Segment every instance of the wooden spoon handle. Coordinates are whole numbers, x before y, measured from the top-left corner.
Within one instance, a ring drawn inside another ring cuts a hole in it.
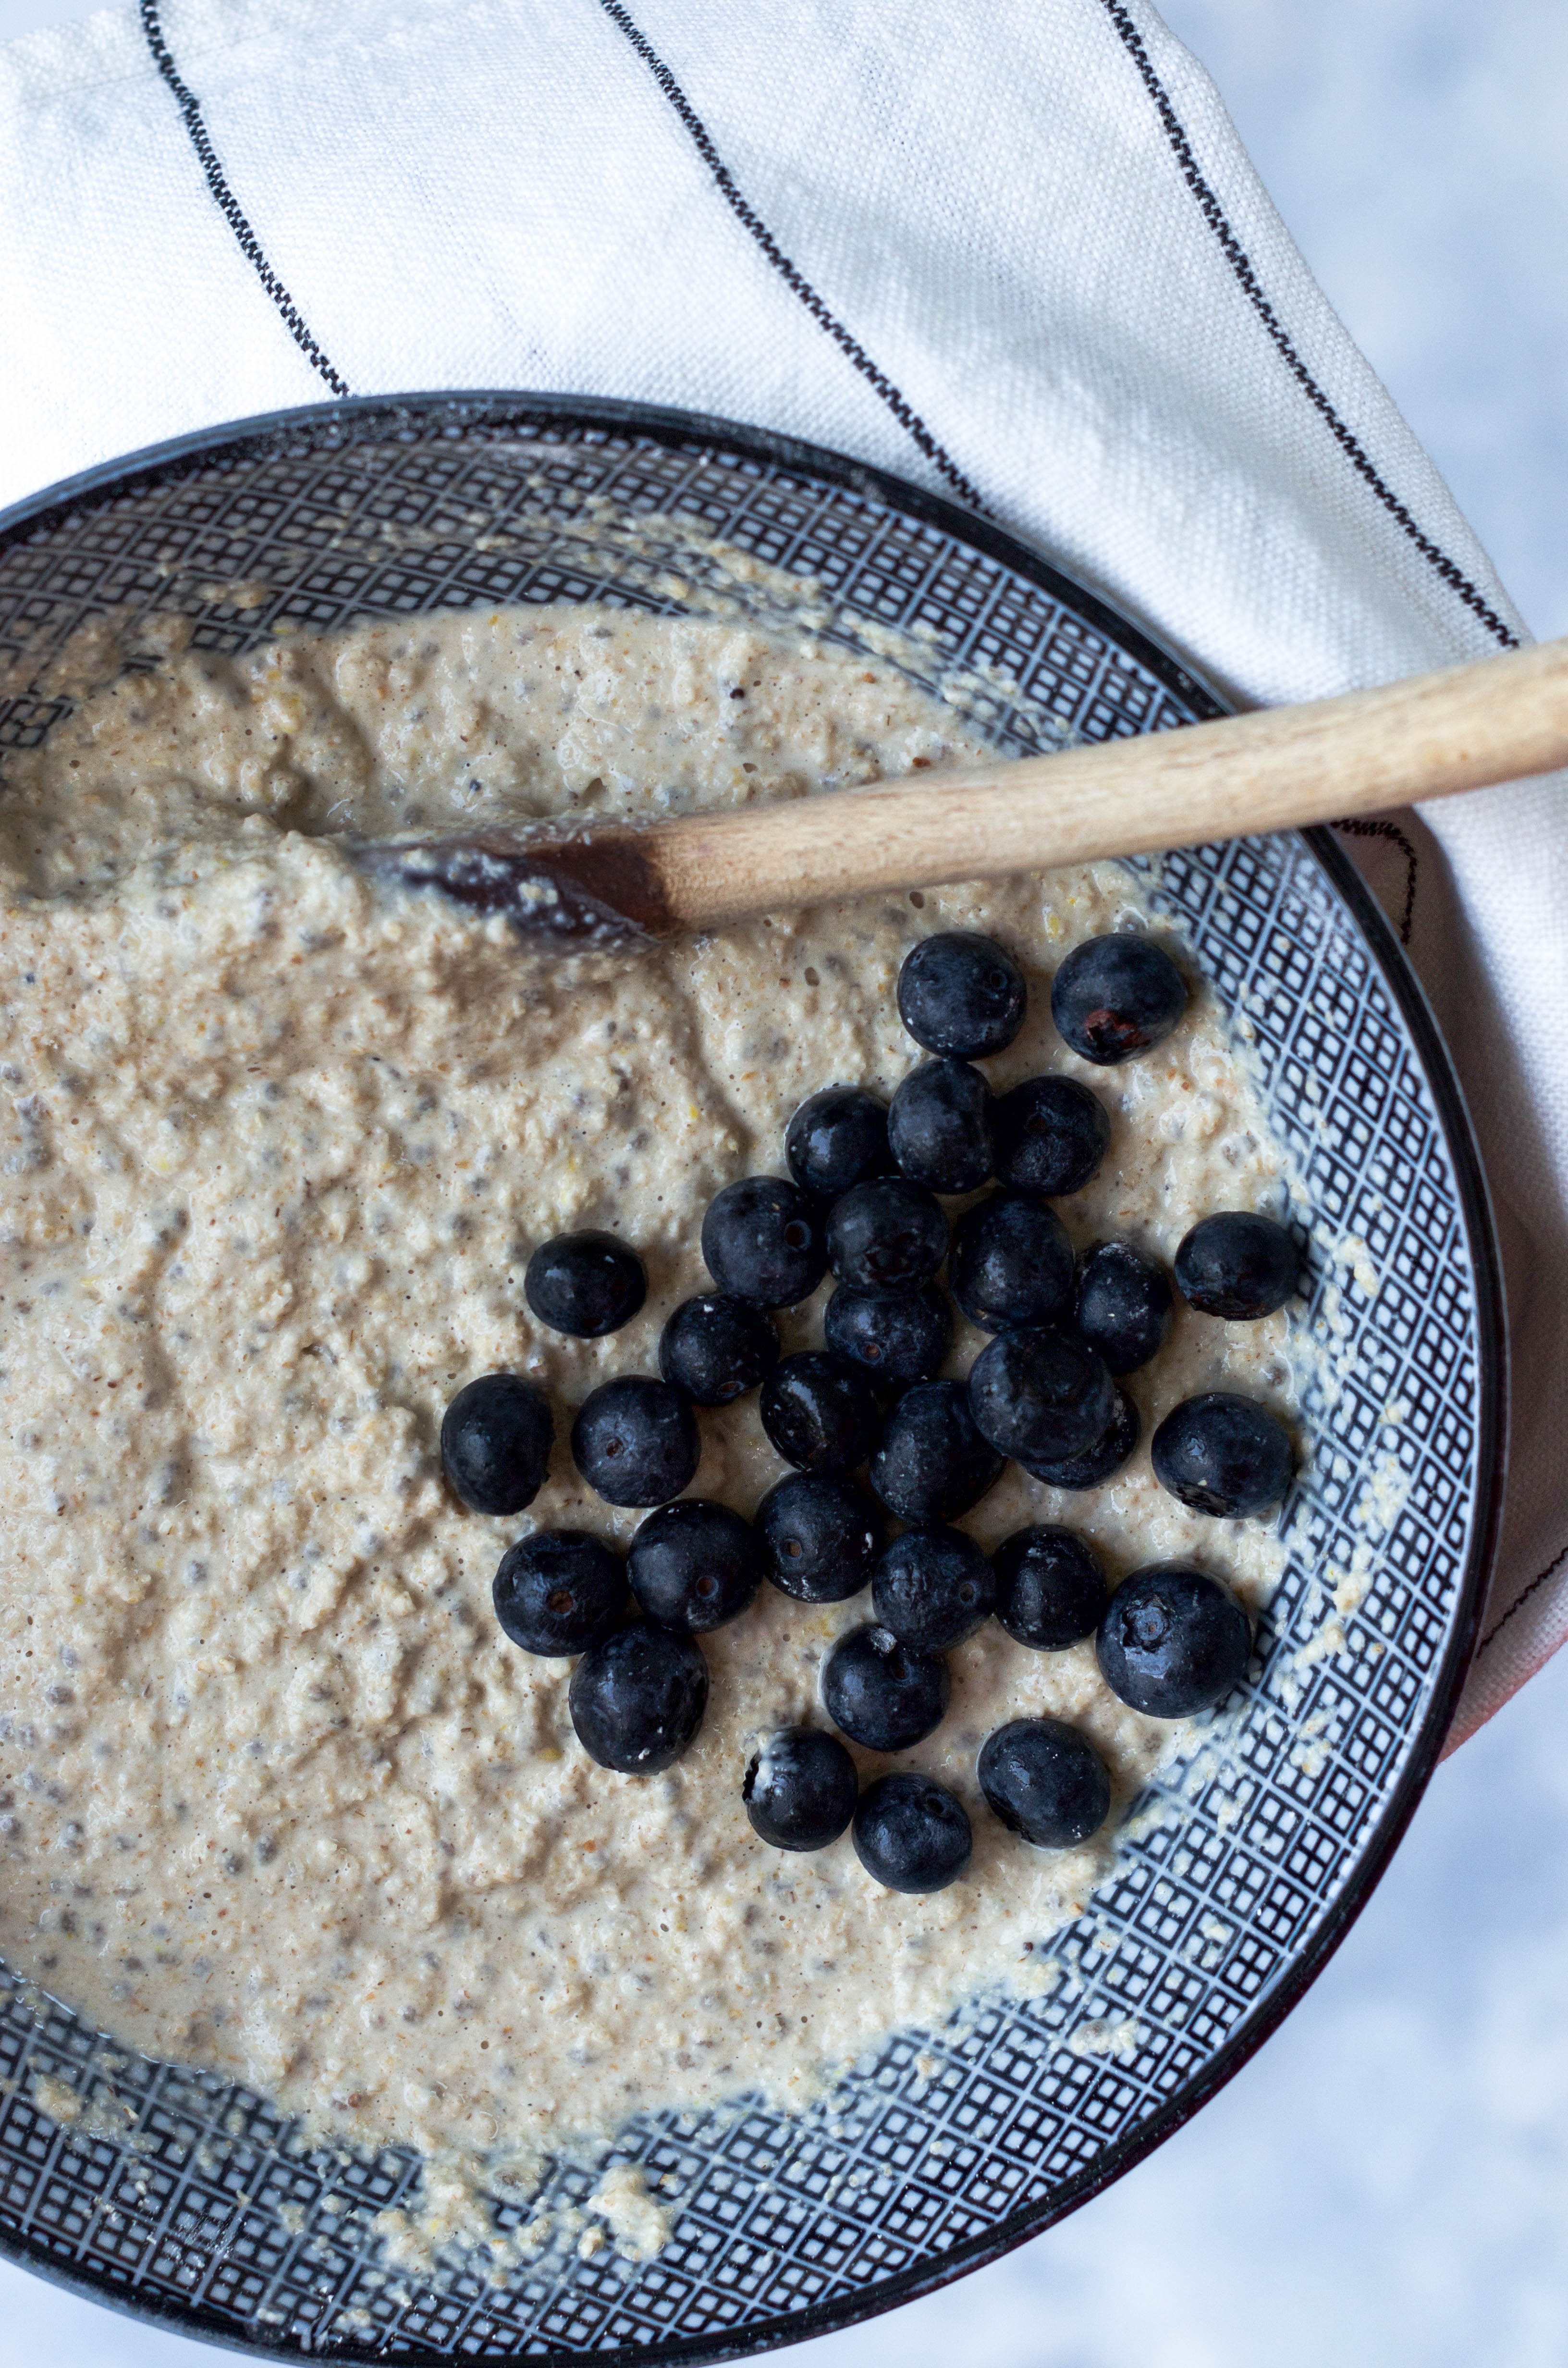
[[[681,817],[642,835],[673,926],[691,928],[835,897],[964,882],[1348,817],[1568,766],[1568,638],[1368,691],[960,772],[719,814]]]
[[[564,945],[660,937],[841,897],[973,881],[1346,817],[1568,766],[1568,638],[1369,691],[972,769],[645,825],[587,819],[431,841],[379,843],[353,850],[367,871],[413,885],[436,885],[481,911],[506,913],[524,933]]]

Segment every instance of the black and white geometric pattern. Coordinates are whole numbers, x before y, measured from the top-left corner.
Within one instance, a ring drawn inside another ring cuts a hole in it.
[[[619,2151],[677,2211],[670,2244],[643,2266],[564,2242],[499,2285],[460,2258],[432,2279],[387,2271],[369,2222],[417,2185],[419,2164],[394,2153],[368,2165],[304,2152],[266,2100],[170,2067],[125,2060],[62,2007],[17,1983],[0,1984],[0,2241],[31,2265],[196,2334],[325,2359],[722,2358],[803,2337],[971,2267],[1078,2203],[1193,2111],[1283,2012],[1353,1915],[1415,1802],[1463,1671],[1494,1509],[1498,1338],[1489,1238],[1471,1153],[1443,1056],[1395,949],[1328,842],[1287,836],[1168,856],[1144,881],[1255,1044],[1274,1124],[1296,1156],[1317,1245],[1358,1236],[1381,1281],[1369,1296],[1348,1266],[1314,1261],[1356,1360],[1338,1402],[1311,1408],[1318,1453],[1290,1509],[1290,1571],[1258,1638],[1262,1663],[1224,1754],[1178,1769],[1082,1923],[1049,1944],[1064,1975],[1038,1998],[982,2001],[940,2032],[899,2036],[823,2104],[794,2120],[760,2109],[653,2116],[627,2129]],[[272,634],[459,603],[597,599],[665,610],[732,599],[766,617],[776,593],[730,581],[704,536],[818,584],[829,639],[898,632],[912,674],[967,694],[996,745],[1009,750],[1170,728],[1217,711],[1192,677],[1084,594],[988,528],[868,472],[759,437],[610,405],[499,398],[338,405],[194,445],[0,527],[0,749],[33,743],[66,707],[49,667],[74,634],[112,615],[132,654],[144,621],[172,610],[194,619],[197,645],[237,651]],[[1336,1650],[1322,1573],[1351,1563],[1367,1492],[1397,1474],[1404,1499]],[[64,2127],[33,2101],[40,2074],[77,2090],[83,2117]],[[546,2200],[583,2205],[595,2178],[560,2166]],[[252,610],[207,595],[246,581],[269,587]]]

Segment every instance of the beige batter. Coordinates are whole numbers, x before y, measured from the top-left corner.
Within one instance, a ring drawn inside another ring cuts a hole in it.
[[[983,925],[1024,962],[1032,996],[1024,1032],[987,1070],[998,1090],[1046,1066],[1088,1078],[1114,1112],[1113,1148],[1092,1187],[1060,1207],[1075,1242],[1119,1233],[1169,1256],[1187,1225],[1213,1208],[1278,1207],[1284,1163],[1209,997],[1154,1056],[1102,1072],[1068,1056],[1049,1022],[1049,972],[1076,940],[1138,916],[1116,868],[765,921],[635,961],[540,962],[500,924],[367,886],[328,836],[557,811],[620,812],[793,795],[969,755],[976,743],[891,669],[786,648],[729,626],[546,609],[458,612],[121,677],[10,767],[0,819],[3,1305],[0,1309],[0,1946],[9,1963],[139,2049],[241,2078],[342,2138],[517,2160],[653,2102],[705,2102],[756,2084],[782,2101],[894,2026],[934,2022],[1084,1906],[1109,1845],[1044,1854],[1002,1831],[974,1785],[977,1747],[1006,1718],[1049,1710],[1082,1723],[1131,1794],[1185,1732],[1138,1718],[1107,1694],[1087,1644],[1056,1656],[1015,1647],[994,1623],[953,1656],[954,1705],[937,1735],[904,1759],[957,1787],[976,1827],[968,1878],[925,1900],[879,1889],[845,1840],[809,1857],[777,1853],[752,1836],[738,1789],[753,1740],[782,1722],[815,1718],[825,1651],[869,1606],[802,1607],[767,1587],[752,1612],[704,1640],[713,1692],[698,1743],[670,1772],[640,1781],[593,1765],[570,1728],[567,1664],[526,1656],[494,1625],[490,1584],[503,1548],[532,1526],[582,1525],[625,1542],[638,1522],[585,1492],[565,1450],[572,1407],[611,1373],[652,1370],[665,1316],[705,1281],[696,1245],[705,1201],[733,1177],[782,1168],[782,1130],[801,1098],[835,1079],[890,1092],[916,1058],[892,1000],[900,960],[931,928]],[[1066,1519],[1096,1540],[1113,1570],[1193,1553],[1258,1606],[1283,1563],[1268,1522],[1219,1523],[1185,1511],[1152,1481],[1147,1432],[1178,1397],[1223,1383],[1293,1409],[1286,1317],[1229,1326],[1182,1313],[1168,1349],[1133,1382],[1146,1445],[1106,1489],[1064,1498],[1010,1470],[967,1524],[987,1547],[1027,1520]],[[442,1487],[437,1429],[458,1386],[498,1367],[535,1375],[560,1408],[551,1477],[525,1517],[468,1515]],[[544,1237],[583,1224],[611,1227],[647,1259],[649,1304],[619,1337],[579,1344],[540,1328],[522,1299],[525,1260]],[[755,1397],[703,1420],[699,1493],[750,1511],[783,1469],[761,1434]],[[820,1341],[820,1296],[783,1324],[788,1348]]]

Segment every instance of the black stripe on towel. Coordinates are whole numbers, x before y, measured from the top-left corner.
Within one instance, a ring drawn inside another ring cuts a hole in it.
[[[1187,186],[1236,279],[1284,363],[1340,447],[1351,465],[1426,560],[1504,647],[1518,647],[1518,640],[1459,566],[1418,527],[1408,509],[1384,481],[1365,450],[1311,373],[1258,282],[1252,261],[1232,228],[1214,192],[1200,173],[1189,140],[1122,0],[1100,0],[1156,108],[1167,140]]]
[[[198,99],[182,80],[163,31],[157,0],[140,0],[141,24],[153,62],[174,97],[202,168],[211,196],[229,224],[240,247],[300,347],[336,396],[347,396],[351,390],[318,344],[288,290],[268,262],[258,239],[227,182],[203,119]]]
[[[605,12],[641,58],[682,123],[732,211],[791,291],[866,381],[949,486],[971,507],[987,515],[978,490],[940,444],[898,387],[882,371],[790,258],[737,186],[709,131],[668,67],[618,0],[599,0]]]
[[[1411,941],[1419,871],[1419,858],[1407,834],[1390,819],[1381,817],[1372,819],[1359,818],[1341,819],[1332,826],[1345,835],[1381,839],[1395,846],[1403,856],[1405,867],[1405,889],[1402,915],[1398,927],[1401,944],[1408,948]]]

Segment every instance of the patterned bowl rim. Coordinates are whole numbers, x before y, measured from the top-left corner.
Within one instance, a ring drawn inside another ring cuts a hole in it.
[[[1436,1766],[1471,1659],[1498,1538],[1507,1431],[1506,1337],[1500,1257],[1488,1187],[1462,1091],[1424,989],[1384,914],[1327,826],[1299,832],[1360,935],[1406,1027],[1435,1106],[1452,1168],[1474,1280],[1478,1379],[1477,1479],[1470,1551],[1446,1651],[1402,1774],[1341,1893],[1267,1998],[1184,2086],[1073,2179],[983,2233],[890,2277],[864,2294],[841,2296],[742,2329],[583,2352],[463,2354],[479,2367],[529,2356],[552,2368],[588,2358],[607,2368],[650,2362],[737,2361],[838,2330],[923,2297],[1009,2253],[1104,2192],[1185,2125],[1253,2058],[1322,1972],[1367,1904],[1407,1827]],[[273,412],[195,431],[80,472],[0,513],[0,553],[86,502],[176,481],[214,457],[262,456],[302,436],[329,450],[335,420],[365,432],[428,423],[636,438],[675,448],[702,448],[830,484],[870,499],[1006,567],[1093,625],[1202,716],[1233,712],[1208,680],[1163,640],[994,522],[882,468],[781,433],[708,415],[610,398],[517,390],[358,397]],[[64,2289],[169,2332],[253,2353],[294,2356],[297,2348],[198,2306],[181,2311],[128,2294],[107,2276],[65,2268],[32,2240],[0,2226],[0,2253]],[[414,2348],[395,2354],[412,2368],[442,2368],[455,2355]],[[381,2349],[338,2340],[328,2357],[383,2359]]]

